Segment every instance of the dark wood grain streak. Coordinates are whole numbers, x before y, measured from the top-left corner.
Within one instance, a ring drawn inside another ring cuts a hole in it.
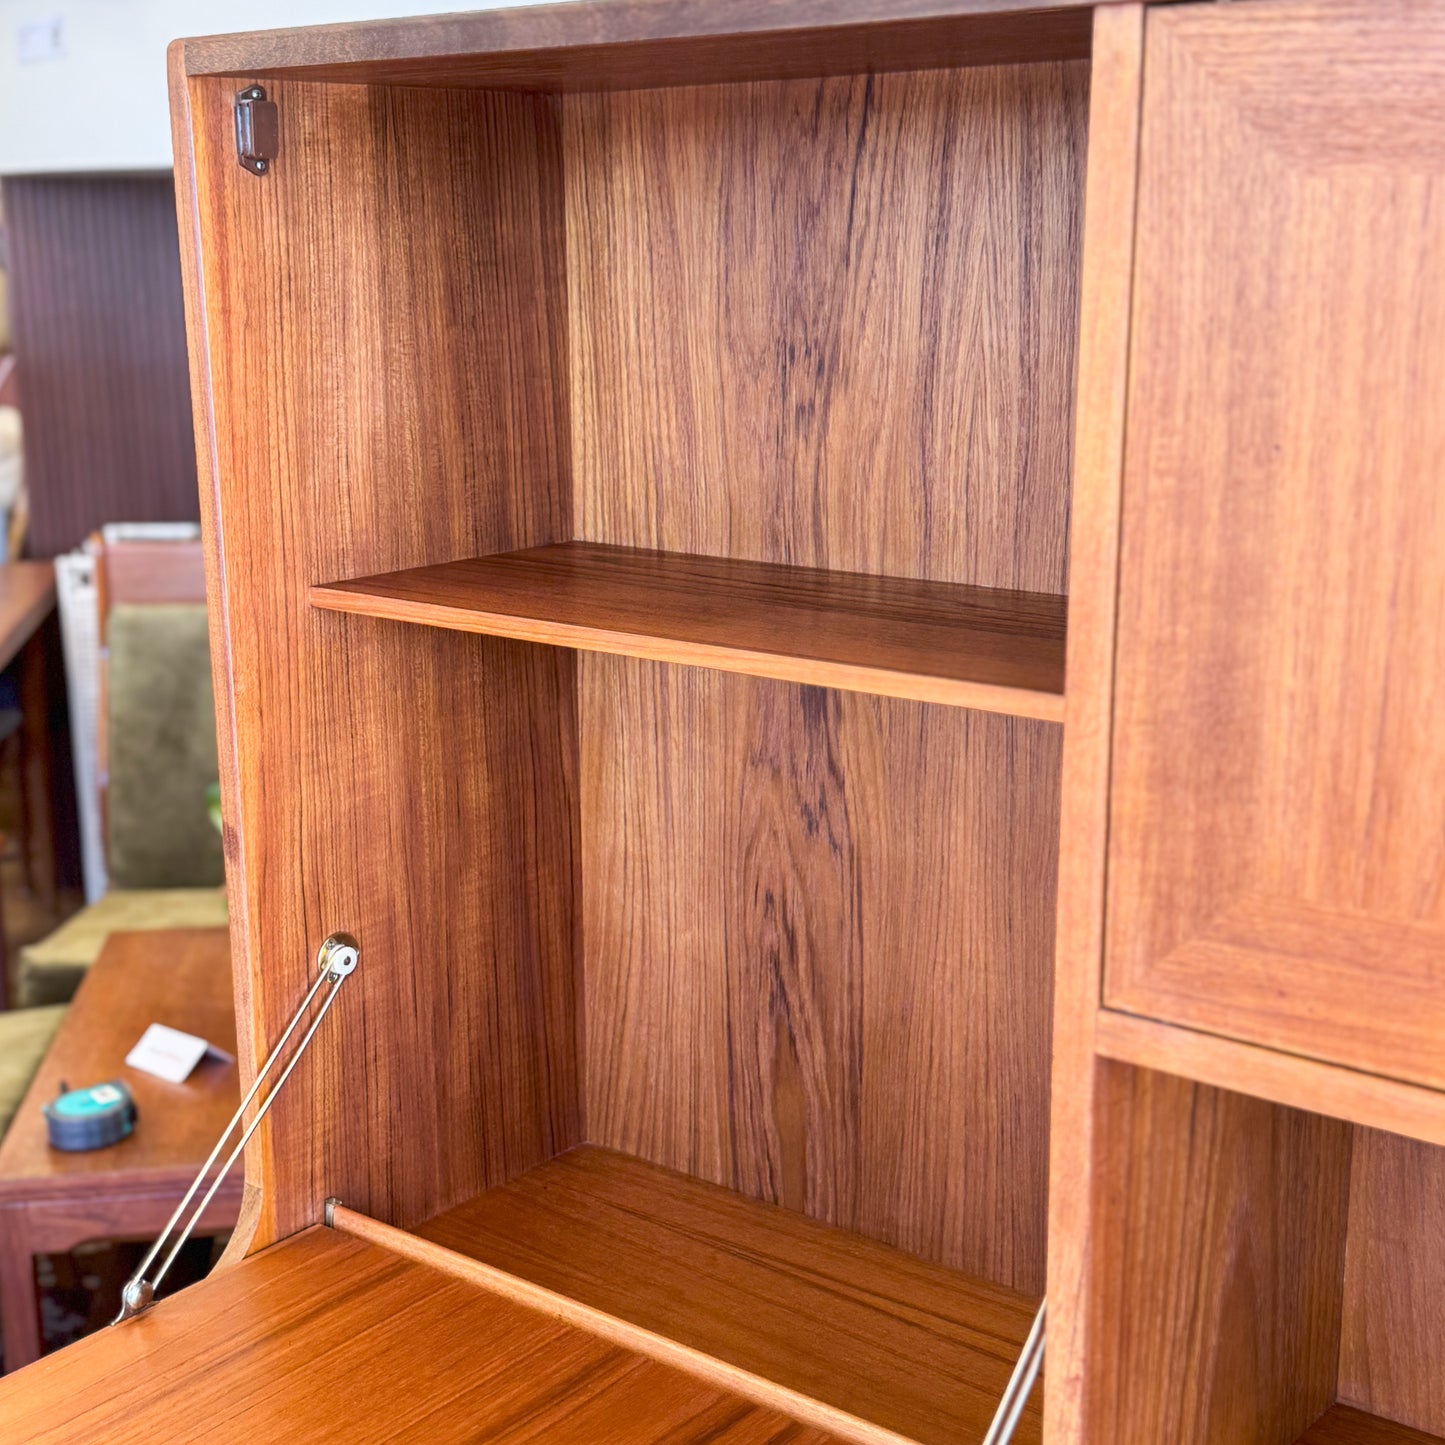
[[[29,552],[47,558],[74,547],[104,522],[191,521],[197,517],[195,446],[187,381],[186,337],[177,249],[175,192],[169,175],[142,176],[10,177],[3,181],[15,354],[24,382],[24,443],[30,507]]]
[[[587,654],[581,672],[587,1138],[1027,1292],[1042,1291],[1059,728],[1050,724]]]
[[[264,1441],[344,1438],[458,1445],[482,1439],[502,1445],[592,1445],[605,1440],[705,1445],[827,1445],[831,1437],[398,1255],[330,1230],[306,1232],[157,1305],[149,1315],[89,1337],[0,1382],[0,1411],[8,1441],[37,1445],[133,1445],[185,1437]]]
[[[1095,1131],[1092,1288],[1089,1299],[1090,1380],[1080,1438],[1101,1445],[1142,1445],[1146,1442],[1294,1441],[1335,1399],[1350,1154],[1351,1126],[1153,1072],[1101,1061]]]
[[[1331,1408],[1299,1438],[1297,1445],[1441,1445],[1441,1437],[1423,1432],[1402,1424],[1343,1405],[1338,1405]]]
[[[1067,592],[1066,555],[1087,65],[1045,65],[564,97],[575,537],[585,541],[1057,594]]]
[[[603,1149],[577,1149],[430,1221],[417,1232],[424,1238],[607,1312],[925,1445],[982,1440],[1030,1325],[1037,1301],[818,1225],[810,1220]],[[1040,1440],[1040,1399],[1036,1394],[1014,1439],[1022,1445]]]
[[[740,672],[1060,721],[1062,713],[1065,598],[1043,595],[589,544],[568,543],[312,588],[311,602],[328,609]]]
[[[392,1223],[413,1223],[578,1141],[574,925],[576,738],[574,662],[565,652],[319,612],[307,600],[311,584],[349,572],[385,570],[556,539],[569,512],[561,327],[559,136],[553,102],[538,97],[277,84],[288,148],[263,183],[235,164],[231,85],[199,80],[191,86],[199,221],[191,316],[205,438],[214,608],[223,619],[233,701],[224,804],[238,991],[251,1061],[262,1056],[308,985],[319,939],[341,927],[360,938],[363,962],[262,1131],[248,1164],[264,1195],[258,1244],[311,1223],[332,1191]]]
[[[723,7],[703,0],[611,0],[607,2],[536,6],[414,19],[312,27],[302,30],[211,37],[178,42],[187,73],[418,85],[559,90],[622,89],[1088,57],[1089,0],[1056,0],[1044,7],[1035,0],[808,0],[781,6],[762,0],[735,0]]]

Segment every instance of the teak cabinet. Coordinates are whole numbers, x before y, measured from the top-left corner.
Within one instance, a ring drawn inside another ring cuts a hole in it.
[[[229,1270],[0,1385],[8,1439],[188,1438],[206,1407],[220,1437],[978,1445],[1045,1291],[1047,1364],[1014,1439],[1051,1445],[1403,1445],[1445,1438],[1445,8],[1422,0],[1265,0],[1157,5],[979,0],[621,0],[182,42],[171,51],[177,168],[222,730],[225,831],[244,1064],[254,1070],[308,984],[317,943],[337,927],[360,939],[361,965],[247,1155],[247,1206]],[[260,170],[237,163],[237,92],[261,85],[281,136]]]

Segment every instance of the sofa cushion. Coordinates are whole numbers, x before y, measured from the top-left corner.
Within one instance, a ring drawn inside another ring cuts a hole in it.
[[[111,933],[121,931],[226,926],[228,919],[226,896],[222,889],[114,890],[74,915],[44,939],[20,950],[17,997],[22,1008],[68,1001]]]
[[[23,1008],[0,1012],[0,1137],[6,1131],[40,1065],[66,1011],[66,1006],[62,1004],[36,1008]]]
[[[206,610],[198,604],[116,604],[107,623],[108,777],[106,800],[108,870],[112,887],[126,889],[216,886],[223,880],[222,844],[209,816],[206,792],[217,776],[217,743]]]

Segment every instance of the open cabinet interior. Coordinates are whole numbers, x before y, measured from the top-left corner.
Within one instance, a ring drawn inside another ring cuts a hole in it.
[[[1055,18],[934,38],[942,69],[879,51],[761,49],[744,75],[698,85],[684,63],[635,88],[538,90],[268,79],[285,135],[281,159],[259,182],[228,155],[233,78],[189,81],[199,194],[227,601],[252,615],[231,637],[233,675],[258,691],[235,715],[240,794],[265,808],[266,849],[242,848],[250,909],[258,1051],[292,1005],[307,936],[345,926],[366,950],[350,1006],[367,1020],[316,1044],[330,1056],[275,1112],[255,1242],[288,1235],[339,1197],[337,1218],[399,1228],[724,1363],[736,1385],[853,1439],[982,1440],[1044,1292],[1052,977],[1073,403],[1089,82],[1088,28]],[[1039,1438],[1037,1397],[1018,1439]]]
[[[1109,1140],[1091,1184],[1097,1198],[1111,1201],[1105,1234],[1093,1244],[1109,1268],[1090,1304],[1099,1387],[1085,1429],[1090,1440],[1181,1439],[1299,1439],[1302,1445],[1415,1445],[1445,1436],[1445,1382],[1440,1371],[1441,1326],[1438,1299],[1445,1272],[1439,1244],[1445,1225],[1445,1151],[1442,1147],[1131,1065],[1100,1061],[1100,1128]],[[1162,1378],[1182,1384],[1170,1392],[1151,1385]]]
[[[1414,997],[1438,1007],[1439,868],[1397,840],[1427,836],[1430,768],[1439,584],[1432,391],[1445,359],[1426,301],[1445,297],[1438,196],[1445,22],[1410,0],[1252,0],[1251,5],[820,1],[755,9],[637,0],[184,42],[171,68],[207,544],[242,1065],[254,1073],[313,980],[316,941],[339,929],[360,940],[361,964],[247,1153],[248,1199],[224,1278],[205,1357],[263,1434],[278,1403],[257,1363],[266,1315],[355,1343],[336,1398],[444,1439],[982,1443],[1047,1292],[1048,1364],[1010,1439],[1059,1445],[1433,1445],[1445,1439],[1445,1113]],[[1209,934],[1226,851],[1232,880],[1277,892],[1265,960],[1246,931]],[[89,1359],[156,1365],[163,1322],[196,1323],[185,1296],[113,1331]],[[237,164],[238,91],[275,105],[281,143],[260,173]],[[1323,810],[1315,830],[1246,828],[1258,779]],[[1404,582],[1355,561],[1368,532],[1341,497],[1410,540]],[[1375,994],[1329,1041],[1334,933]],[[1205,946],[1172,963],[1131,918],[1182,919],[1197,904]],[[284,1322],[272,1332],[269,1378],[316,1378],[312,1360]],[[1365,900],[1335,932],[1311,880],[1339,875]],[[1398,667],[1337,671],[1398,620]],[[1378,1021],[1392,1010],[1416,1062],[1402,1071]],[[1412,993],[1391,990],[1405,966],[1375,939],[1409,937]],[[1354,308],[1321,305],[1334,270],[1350,279]],[[67,1390],[88,1367],[77,1353],[45,1377]]]

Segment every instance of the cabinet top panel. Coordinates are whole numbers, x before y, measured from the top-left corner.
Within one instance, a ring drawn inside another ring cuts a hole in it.
[[[1089,56],[1092,0],[1056,0],[1042,7],[1034,0],[737,0],[725,6],[710,0],[586,0],[470,13],[235,34],[177,41],[172,47],[172,66],[184,75],[234,75],[248,80],[280,76],[342,82],[564,91],[637,88],[1081,58]]]

